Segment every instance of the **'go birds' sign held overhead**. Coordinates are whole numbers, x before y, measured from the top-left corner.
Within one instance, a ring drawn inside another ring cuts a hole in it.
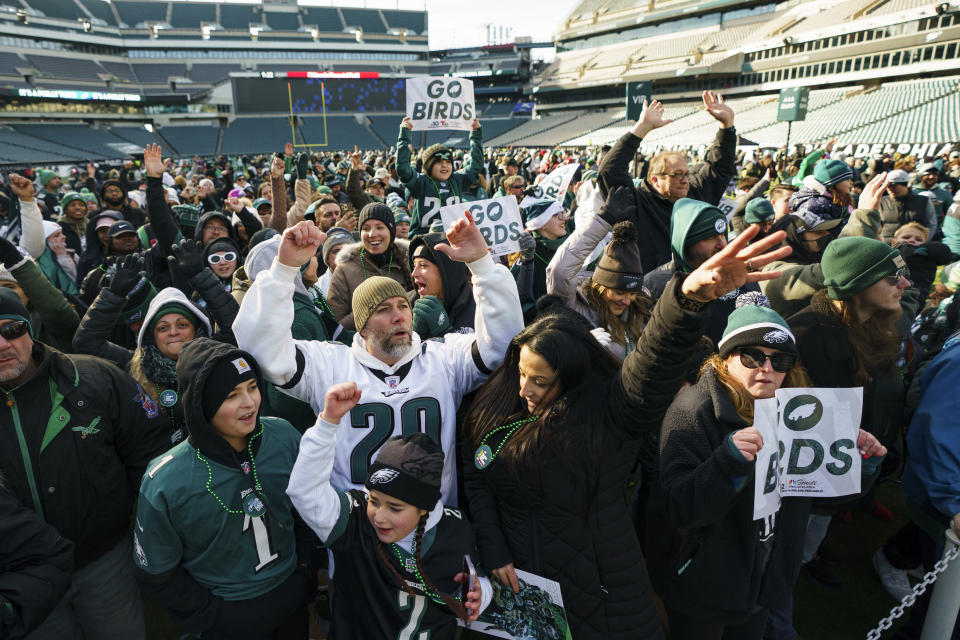
[[[462,78],[430,77],[417,77],[406,79],[406,111],[412,122],[414,130],[433,130],[438,129],[471,130],[475,112],[473,82]]]

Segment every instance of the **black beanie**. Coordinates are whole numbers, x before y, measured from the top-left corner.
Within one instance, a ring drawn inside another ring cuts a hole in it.
[[[382,222],[389,230],[391,245],[395,237],[395,217],[393,212],[390,207],[382,203],[374,202],[364,205],[359,215],[357,230],[362,230],[363,224],[367,221],[372,219]]]
[[[33,337],[32,325],[30,321],[30,315],[17,293],[11,289],[5,288],[0,288],[0,319],[7,319],[27,322],[31,337]]]
[[[614,226],[612,240],[605,248],[592,277],[593,282],[613,289],[631,292],[641,292],[643,279],[642,263],[637,245],[635,229],[632,223],[628,221],[621,221]]]
[[[409,435],[390,438],[379,451],[376,459],[370,467],[365,485],[368,490],[375,490],[424,510],[431,511],[440,498],[440,487],[443,470],[444,456],[439,446],[428,436],[422,433],[415,433]]]
[[[251,362],[251,358],[238,349],[215,364],[205,380],[203,390],[203,411],[205,419],[210,422],[226,398],[239,383],[257,378],[255,369]]]

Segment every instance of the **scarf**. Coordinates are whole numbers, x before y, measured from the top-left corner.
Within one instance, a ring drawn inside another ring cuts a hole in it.
[[[535,237],[537,244],[544,247],[554,253],[563,243],[568,236],[564,236],[556,239],[550,239],[542,235],[537,232],[533,232],[533,236]]]
[[[143,354],[141,361],[141,368],[148,379],[165,388],[170,388],[175,389],[178,387],[176,371],[176,362],[161,353],[157,346],[153,344],[146,344],[141,347]]]

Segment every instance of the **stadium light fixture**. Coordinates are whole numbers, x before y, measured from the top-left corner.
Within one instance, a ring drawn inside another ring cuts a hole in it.
[[[16,16],[19,22],[23,24],[28,24],[28,16],[25,10],[21,9],[16,11]]]
[[[88,33],[92,31],[92,24],[90,20],[86,18],[77,18],[84,32]]]
[[[935,7],[935,11],[937,15],[943,15],[943,14],[960,10],[960,5],[952,4],[948,2],[942,2]]]

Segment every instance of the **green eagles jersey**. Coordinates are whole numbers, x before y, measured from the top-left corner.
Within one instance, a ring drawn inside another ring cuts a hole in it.
[[[226,466],[201,455],[187,440],[150,462],[143,478],[134,532],[135,560],[140,570],[160,575],[181,564],[194,580],[226,600],[241,600],[256,597],[273,589],[291,574],[296,566],[293,508],[286,494],[288,479],[298,452],[300,435],[288,422],[275,418],[261,418],[263,433],[250,470]],[[244,498],[252,492],[253,467],[267,508],[265,515],[253,517],[244,513]]]

